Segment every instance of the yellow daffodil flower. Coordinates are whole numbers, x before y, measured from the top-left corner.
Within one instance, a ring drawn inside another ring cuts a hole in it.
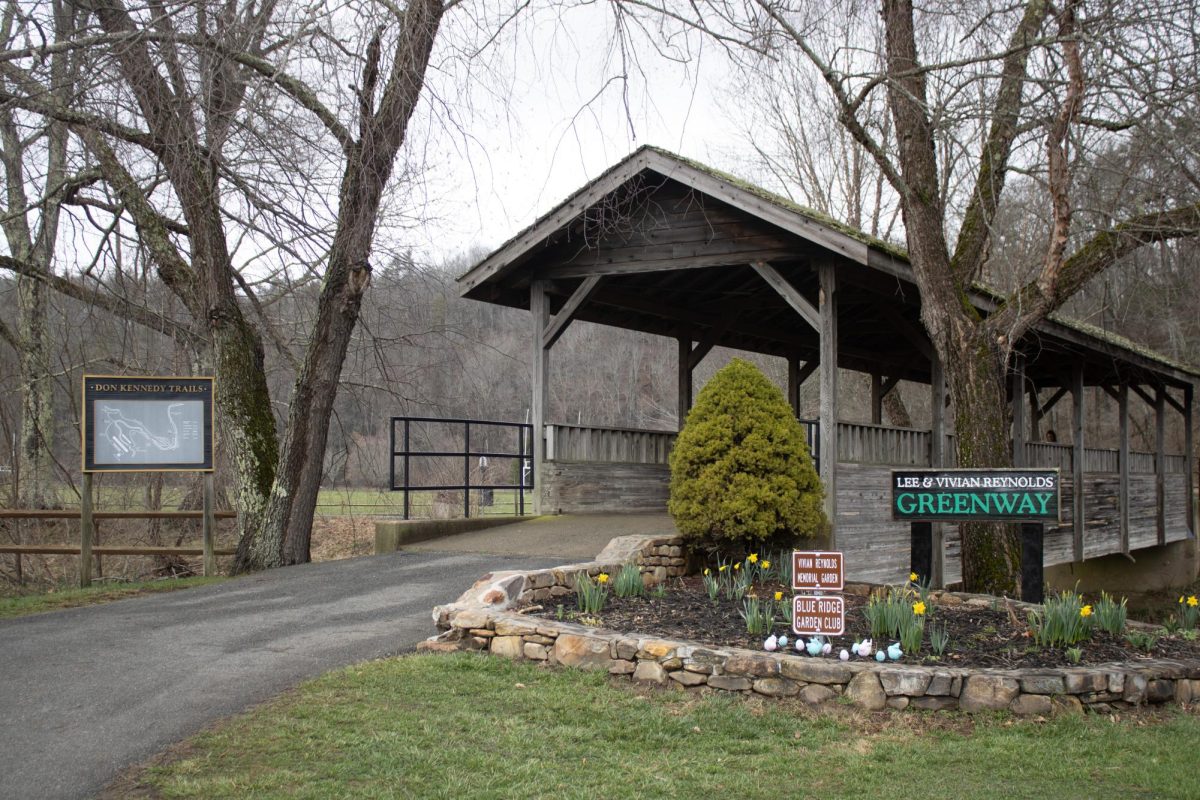
[[[601,572],[597,577],[597,582],[601,584],[607,583],[609,579],[609,574]]]
[[[758,563],[758,553],[753,553],[748,556],[747,561],[752,564]]]
[[[727,565],[721,565],[719,568],[719,572],[722,572],[726,570],[727,569]]]
[[[915,583],[918,581],[919,576],[914,572],[910,572],[909,577],[909,581]]]
[[[783,596],[783,592],[781,591],[776,591],[774,594],[774,599],[777,601],[781,601]]]
[[[1084,605],[1080,611],[1080,616],[1085,618],[1092,615],[1092,605]]]
[[[913,604],[913,611],[914,615],[919,616],[924,615],[926,611],[926,607],[925,603],[921,601],[917,601],[917,602]]]
[[[740,570],[740,566],[741,566],[740,562],[734,564],[733,567],[734,570]]]
[[[768,560],[764,560],[762,565],[764,569],[769,569],[772,563]]]
[[[1190,607],[1196,607],[1200,604],[1200,600],[1198,600],[1197,596],[1193,595],[1187,598],[1187,605]]]

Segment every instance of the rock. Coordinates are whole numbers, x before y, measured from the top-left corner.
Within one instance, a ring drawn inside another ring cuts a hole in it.
[[[909,706],[911,708],[930,711],[939,711],[957,707],[958,703],[956,698],[945,696],[928,696],[911,698]]]
[[[459,640],[449,641],[440,640],[435,638],[422,641],[417,644],[415,648],[417,652],[437,652],[442,653],[455,652],[461,649],[461,644]]]
[[[466,636],[461,641],[463,649],[479,650],[483,650],[488,648],[490,640],[481,637],[471,636]]]
[[[750,690],[752,685],[750,680],[744,677],[727,675],[714,675],[707,678],[707,684],[711,687],[722,690],[729,691],[745,691]]]
[[[911,698],[904,696],[896,696],[892,697],[889,697],[886,703],[887,707],[897,710],[904,710],[908,708],[911,700]]]
[[[471,636],[475,636],[481,638],[491,638],[496,635],[493,631],[485,629],[471,629],[468,631]]]
[[[776,675],[780,672],[780,664],[778,659],[766,656],[734,654],[727,659],[724,666],[724,673],[761,677],[766,677]]]
[[[638,649],[638,645],[636,640],[626,639],[619,639],[615,646],[617,658],[631,660],[635,659]]]
[[[681,669],[683,665],[682,659],[677,657],[670,657],[659,662],[665,670],[672,671]]]
[[[886,706],[887,698],[878,676],[872,672],[864,671],[855,676],[849,683],[844,694],[852,703],[868,710],[881,710]]]
[[[493,627],[496,634],[500,636],[535,635],[537,628],[537,623],[534,619],[520,618],[515,619],[504,617],[495,619]]]
[[[479,609],[465,609],[458,612],[451,617],[451,623],[453,627],[464,629],[481,628],[487,628],[490,621],[490,617],[488,613]]]
[[[523,652],[525,657],[532,660],[547,660],[549,656],[549,651],[548,647],[542,644],[530,642],[526,642],[523,648]]]
[[[553,645],[556,637],[545,636],[540,634],[528,634],[522,637],[527,642],[543,645]]]
[[[656,660],[661,659],[673,653],[679,644],[678,642],[650,639],[643,639],[638,642],[637,658],[642,659],[652,659]]]
[[[608,668],[610,663],[610,645],[608,640],[595,637],[572,634],[561,634],[555,641],[553,652],[556,661],[566,666],[584,668]]]
[[[758,679],[753,682],[752,688],[756,693],[771,697],[787,697],[794,696],[799,693],[800,688],[797,683],[785,678],[768,677]]]
[[[1081,702],[1077,697],[1069,695],[1060,695],[1051,698],[1054,713],[1061,715],[1070,715],[1081,714],[1084,710]]]
[[[660,685],[664,685],[667,681],[667,673],[660,663],[647,660],[638,662],[633,674],[633,679],[636,681],[654,683]]]
[[[1044,694],[1021,694],[1009,705],[1013,713],[1021,716],[1048,715],[1052,713],[1053,703],[1050,697]]]
[[[1073,671],[1065,673],[1064,680],[1066,694],[1083,694],[1087,692],[1102,692],[1107,691],[1108,683],[1108,676],[1102,672],[1084,671]]]
[[[669,673],[669,678],[686,687],[701,685],[707,683],[707,675],[681,670]]]
[[[619,675],[624,674],[626,675],[631,674],[635,671],[636,665],[635,661],[619,659],[612,661],[608,669],[610,674]]]
[[[925,672],[899,669],[880,670],[879,677],[882,687],[888,696],[923,696],[930,681],[930,674]]]
[[[1175,691],[1175,702],[1184,705],[1188,705],[1195,701],[1200,701],[1200,695],[1197,694],[1197,690],[1200,689],[1200,681],[1184,679],[1176,680]]]
[[[1114,694],[1123,694],[1125,675],[1122,673],[1108,673],[1108,680],[1107,691]]]
[[[939,672],[933,674],[928,685],[925,690],[925,695],[934,696],[945,696],[950,695],[953,684],[953,677],[950,673]]]
[[[1147,700],[1152,703],[1161,703],[1173,699],[1175,694],[1175,681],[1167,679],[1149,680],[1147,687]]]
[[[524,644],[521,636],[495,636],[491,641],[490,652],[495,655],[512,659],[518,659],[524,657]]]
[[[1106,703],[1097,703],[1095,704],[1084,705],[1084,709],[1088,712],[1102,714],[1113,714],[1113,707]]]
[[[782,675],[789,678],[809,683],[826,684],[845,684],[854,676],[854,670],[850,666],[839,662],[831,662],[815,658],[787,657],[780,660],[780,670]]]
[[[1021,692],[1027,694],[1048,695],[1063,694],[1065,689],[1063,675],[1048,674],[1030,674],[1022,675],[1020,679]]]
[[[1135,673],[1131,673],[1126,675],[1122,697],[1123,700],[1134,705],[1138,705],[1145,701],[1148,682],[1145,676]]]
[[[800,699],[804,702],[810,705],[819,705],[838,698],[838,693],[828,687],[829,686],[818,684],[810,684],[801,689],[800,694]]]
[[[969,712],[1006,709],[1019,693],[1020,687],[1016,679],[997,675],[981,674],[973,674],[967,678],[959,698],[960,709]]]

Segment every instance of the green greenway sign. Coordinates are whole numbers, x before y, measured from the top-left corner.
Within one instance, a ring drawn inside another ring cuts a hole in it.
[[[960,470],[920,470],[892,471],[892,515],[895,520],[941,522],[1004,521],[1035,522],[1058,521],[1060,517],[1060,483],[1058,469],[1011,469],[979,470],[964,469]]]

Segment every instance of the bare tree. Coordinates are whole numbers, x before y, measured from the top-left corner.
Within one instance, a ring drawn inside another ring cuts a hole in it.
[[[1058,308],[1093,277],[1145,245],[1200,234],[1200,208],[1194,188],[1182,196],[1162,197],[1132,169],[1125,177],[1140,201],[1095,228],[1074,218],[1073,175],[1082,153],[1094,153],[1157,123],[1197,93],[1196,6],[1192,0],[1053,4],[1032,0],[1016,5],[978,2],[883,0],[878,8],[857,2],[818,5],[778,0],[713,0],[689,7],[636,0],[628,5],[714,39],[749,63],[774,59],[780,50],[797,53],[834,103],[837,121],[870,156],[900,201],[909,258],[922,298],[922,320],[944,365],[955,412],[958,463],[963,467],[1011,465],[1006,379],[1014,346],[1033,325]],[[1029,210],[1047,226],[1033,274],[991,309],[979,310],[973,297],[998,235],[996,223],[1010,175],[1028,175],[1043,187],[1043,201]],[[970,591],[1014,591],[1019,577],[1019,550],[1014,533],[1007,526],[979,525],[964,535],[964,581]],[[869,113],[871,99],[883,94],[889,113],[887,129]],[[854,28],[853,46],[844,47],[846,27]]]
[[[120,0],[93,0],[68,40],[9,47],[0,57],[6,84],[0,102],[46,124],[66,124],[77,139],[79,158],[93,164],[112,200],[89,194],[88,205],[134,223],[139,244],[187,313],[174,319],[108,296],[78,278],[44,275],[19,251],[0,258],[0,265],[170,335],[194,350],[197,364],[212,369],[218,380],[217,398],[226,450],[232,454],[237,476],[236,500],[242,532],[236,568],[253,569],[306,560],[329,420],[340,369],[371,273],[370,258],[381,204],[418,100],[445,7],[439,0],[414,0],[405,6],[366,2],[325,9],[286,7],[277,2],[157,2],[135,7]],[[280,440],[264,371],[264,340],[271,340],[270,324],[256,309],[256,297],[241,270],[248,262],[273,258],[280,269],[306,269],[322,286]],[[43,63],[46,51],[85,54],[87,78],[63,87]],[[45,3],[19,12],[32,20],[53,12]],[[113,247],[113,237],[93,231],[99,249]],[[319,190],[332,184],[336,205],[326,204]]]

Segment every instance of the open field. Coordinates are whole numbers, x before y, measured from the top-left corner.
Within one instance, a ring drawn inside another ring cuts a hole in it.
[[[147,795],[177,798],[324,797],[502,798],[520,797],[621,798],[726,796],[772,799],[790,795],[827,798],[1070,798],[1115,797],[1193,798],[1200,795],[1200,774],[1194,770],[1194,744],[1200,734],[1200,717],[1185,712],[1144,713],[1118,718],[1090,716],[1019,720],[1004,715],[971,717],[957,714],[865,713],[845,707],[816,714],[797,704],[776,704],[612,684],[606,675],[548,668],[467,654],[421,655],[366,663],[325,675],[257,709],[183,743],[152,768],[113,787],[110,797],[127,796],[140,780]]]

